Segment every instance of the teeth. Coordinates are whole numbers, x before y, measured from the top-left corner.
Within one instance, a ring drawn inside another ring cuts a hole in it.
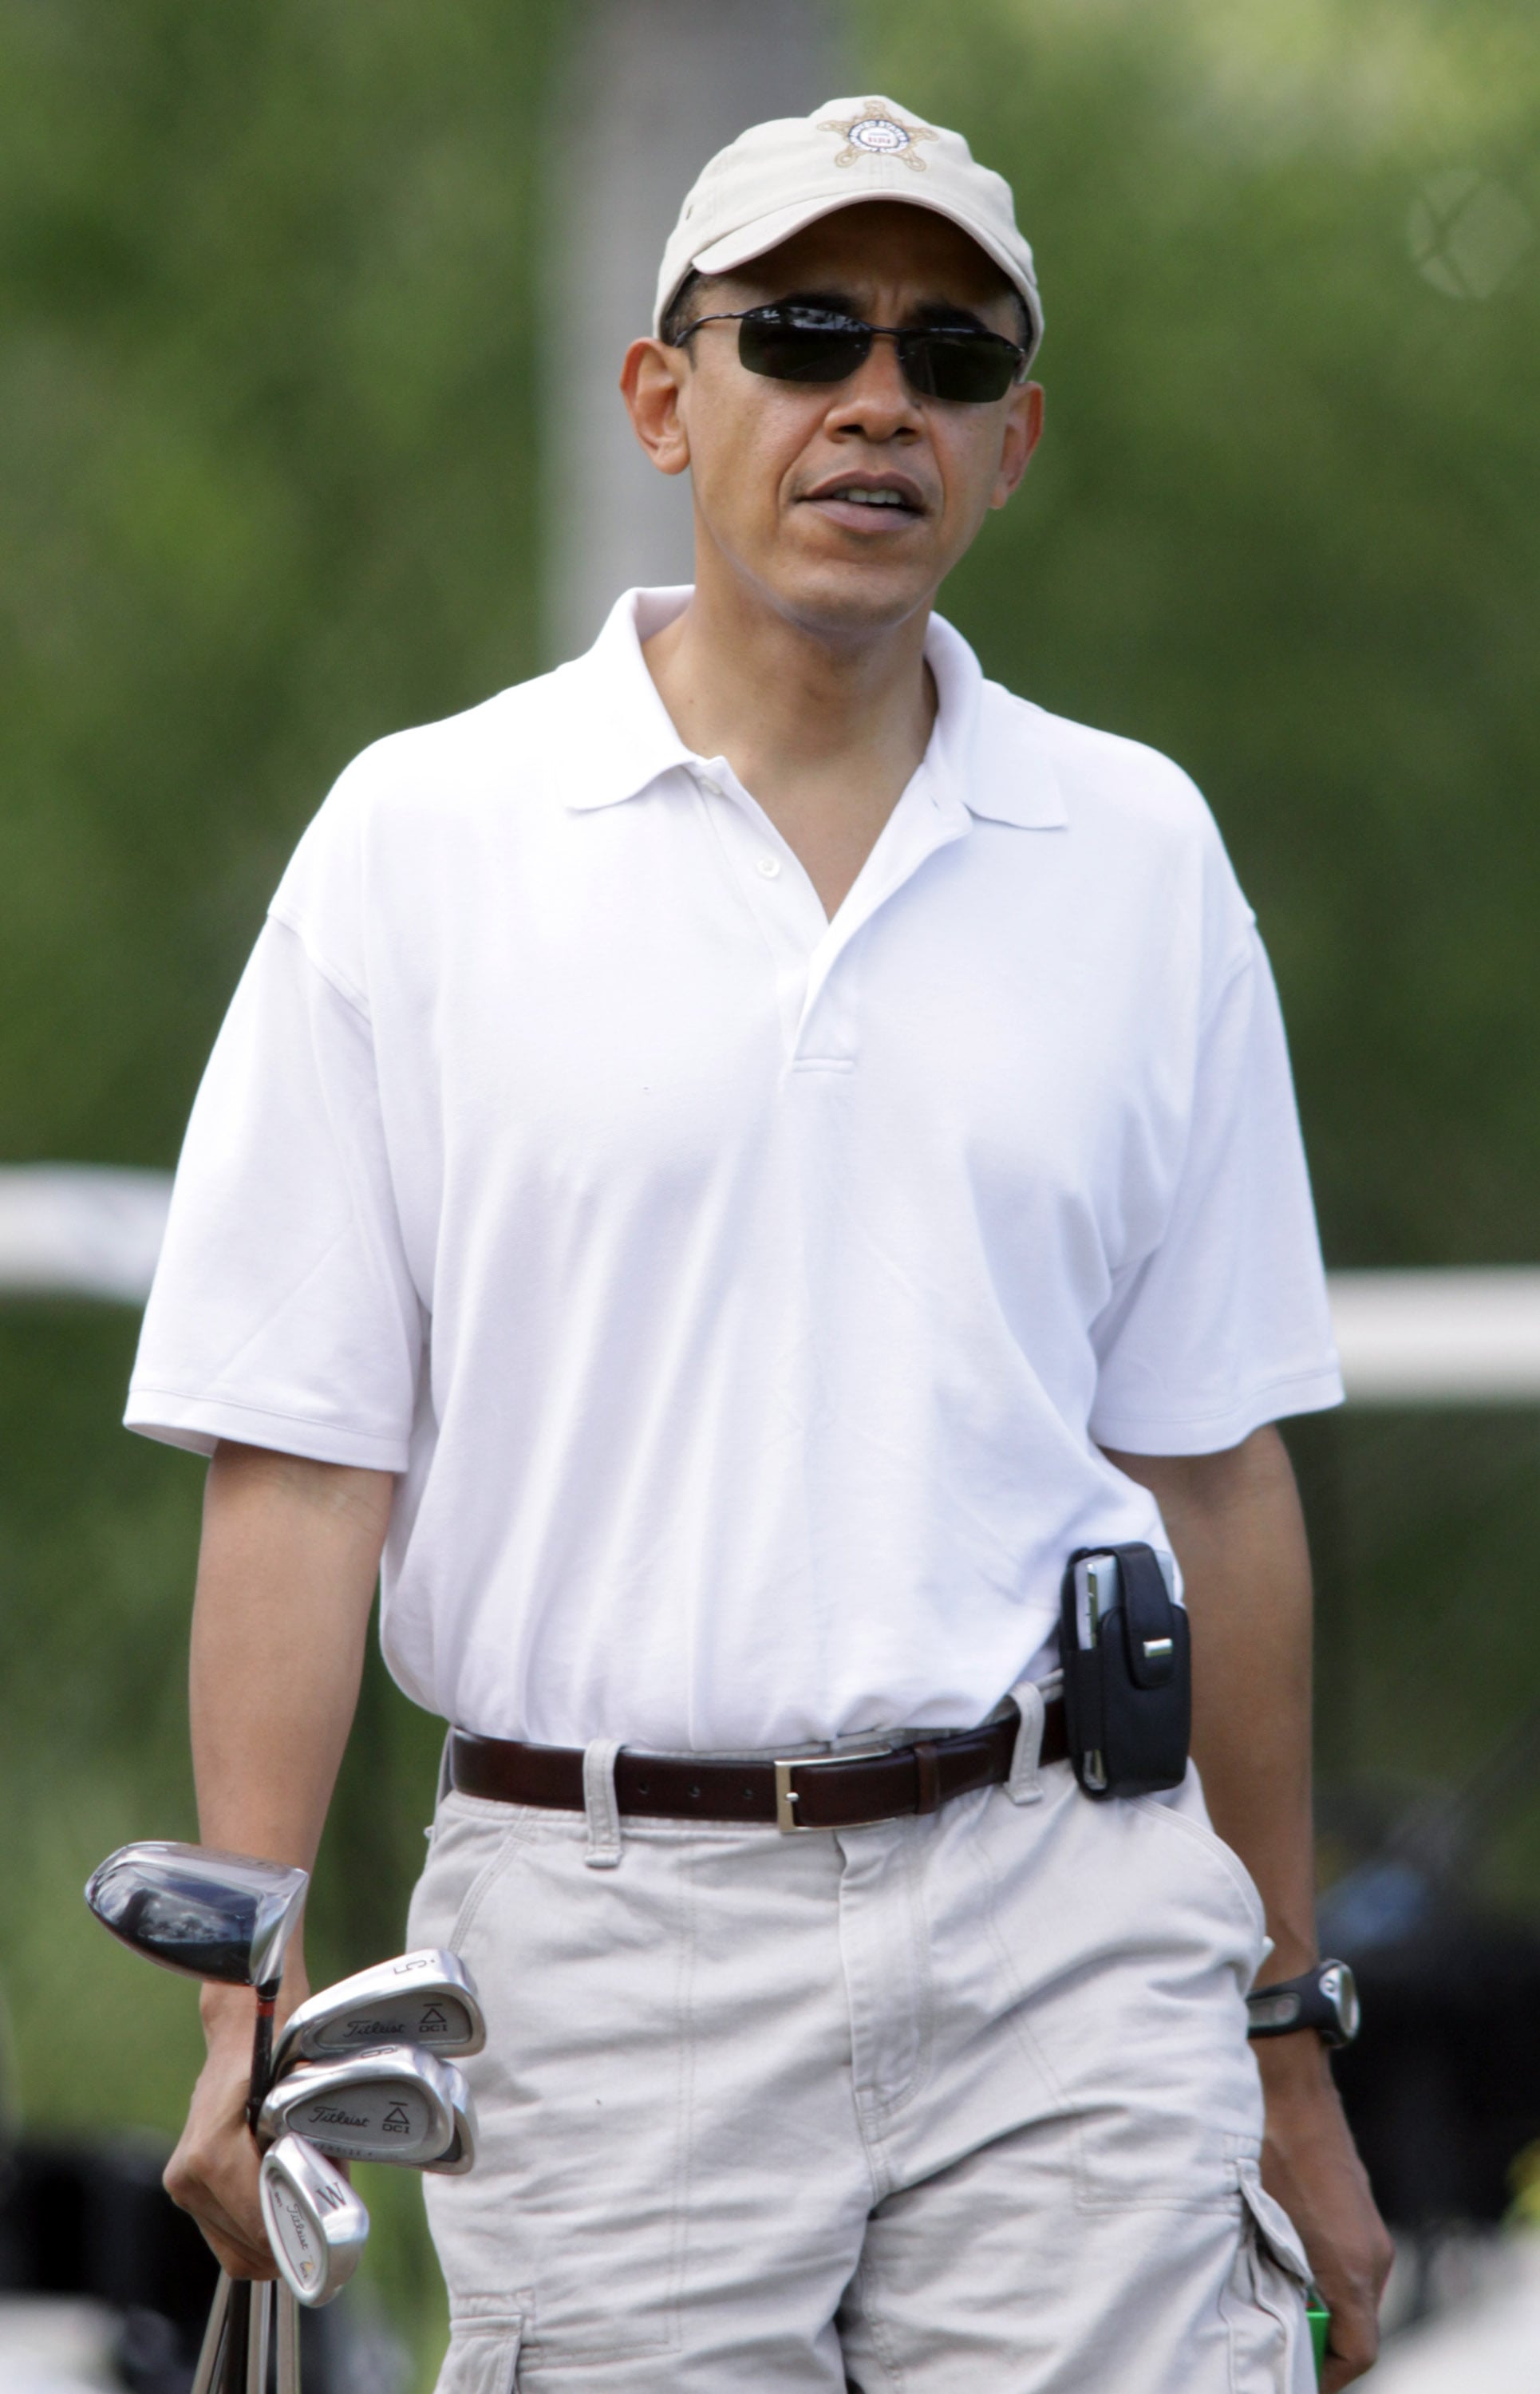
[[[842,488],[829,494],[835,499],[862,505],[898,507],[903,507],[907,504],[899,493],[888,490],[874,490],[863,488]]]

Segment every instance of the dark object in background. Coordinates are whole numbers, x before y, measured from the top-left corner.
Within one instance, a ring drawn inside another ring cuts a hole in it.
[[[215,2285],[217,2265],[191,2217],[174,2206],[160,2182],[165,2153],[147,2142],[126,2139],[100,2143],[22,2142],[0,2164],[0,2292],[92,2297],[122,2315],[114,2360],[128,2394],[189,2394]],[[356,2340],[343,2308],[301,2316],[302,2366],[306,2394],[341,2394],[357,2381],[349,2361]]]
[[[1486,2225],[1502,2219],[1513,2202],[1512,2164],[1540,2135],[1540,1931],[1472,1899],[1481,1846],[1510,1800],[1530,1796],[1540,1754],[1540,1707],[1534,1708],[1463,1788],[1413,1805],[1362,1861],[1325,1892],[1317,1907],[1321,1942],[1351,1963],[1362,1996],[1364,2028],[1357,2043],[1335,2057],[1336,2079],[1382,2211],[1391,2226],[1423,2234],[1460,2221]]]
[[[1335,1909],[1332,1942],[1351,1953],[1364,2009],[1365,2033],[1335,2059],[1335,2075],[1381,2208],[1391,2226],[1422,2229],[1455,2221],[1495,2223],[1514,2199],[1510,2166],[1522,2149],[1540,2137],[1540,1941],[1533,1931],[1436,1899],[1428,1903],[1414,1931],[1381,1942],[1348,1939]]]

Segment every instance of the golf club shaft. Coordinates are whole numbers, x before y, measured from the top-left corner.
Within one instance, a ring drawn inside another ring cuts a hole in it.
[[[256,2282],[251,2289],[246,2372],[246,2394],[267,2394],[269,2353],[273,2290],[270,2282]]]
[[[205,2333],[190,2394],[213,2394],[215,2375],[227,2325],[231,2282],[228,2273],[221,2269],[211,2305]]]
[[[251,2326],[251,2282],[232,2278],[230,2286],[222,2363],[217,2381],[216,2394],[247,2394],[248,2349]]]
[[[230,2333],[227,2340],[227,2365],[218,2394],[267,2394],[266,2369],[269,2289],[265,2283],[233,2282],[230,2301]],[[270,2085],[277,1980],[257,1986],[252,2059],[246,2112],[248,2128],[255,2134],[262,2103]]]
[[[299,2308],[293,2292],[285,2282],[279,2282],[276,2298],[277,2394],[300,2394]]]
[[[274,2017],[279,1983],[273,1980],[257,1988],[247,2116],[248,2124],[255,2133],[262,2103],[271,2085]]]

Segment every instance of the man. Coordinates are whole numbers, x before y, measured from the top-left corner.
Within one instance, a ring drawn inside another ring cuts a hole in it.
[[[1333,2309],[1331,2387],[1369,2365],[1387,2248],[1313,2030],[1248,2047],[1244,1991],[1311,1970],[1309,1579],[1296,1499],[1274,1420],[1339,1396],[1277,1007],[1249,915],[1201,799],[1173,765],[1007,696],[930,610],[942,578],[1020,480],[1042,425],[1037,284],[1006,189],[954,135],[859,99],[752,129],[704,170],[664,256],[654,332],[626,353],[624,398],[652,462],[693,480],[696,585],[625,597],[590,655],[448,723],[385,741],[343,775],[285,875],[195,1107],[129,1408],[134,1427],[212,1454],[192,1643],[192,1729],[203,1833],[212,1844],[309,1862],[347,1734],[381,1552],[386,1652],[405,1690],[456,1726],[411,1935],[466,1953],[488,2006],[478,2169],[428,2190],[453,2311],[446,2392],[834,2389],[1288,2389],[1313,2382],[1301,2292],[1311,2270]],[[1192,1754],[1142,1794],[1106,1795],[1067,1721],[1058,1678],[1060,1585],[1076,1550],[1112,1548],[1162,1622],[1139,1668],[1173,1689],[1181,1642],[1155,1564],[1175,1550],[1193,1627]],[[208,2059],[168,2181],[233,2270],[268,2271],[241,2111],[250,1998],[207,1992]]]

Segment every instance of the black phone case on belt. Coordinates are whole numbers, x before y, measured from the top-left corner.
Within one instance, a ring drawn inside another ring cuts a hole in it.
[[[1155,1553],[1146,1544],[1080,1548],[1071,1559],[1062,1588],[1060,1640],[1068,1739],[1074,1770],[1084,1791],[1098,1800],[1152,1793],[1179,1784],[1185,1775],[1191,1737],[1191,1654],[1189,1620],[1184,1609],[1172,1601]],[[1075,1564],[1106,1554],[1118,1564],[1119,1599],[1100,1619],[1097,1642],[1087,1650],[1080,1646],[1077,1621]]]

